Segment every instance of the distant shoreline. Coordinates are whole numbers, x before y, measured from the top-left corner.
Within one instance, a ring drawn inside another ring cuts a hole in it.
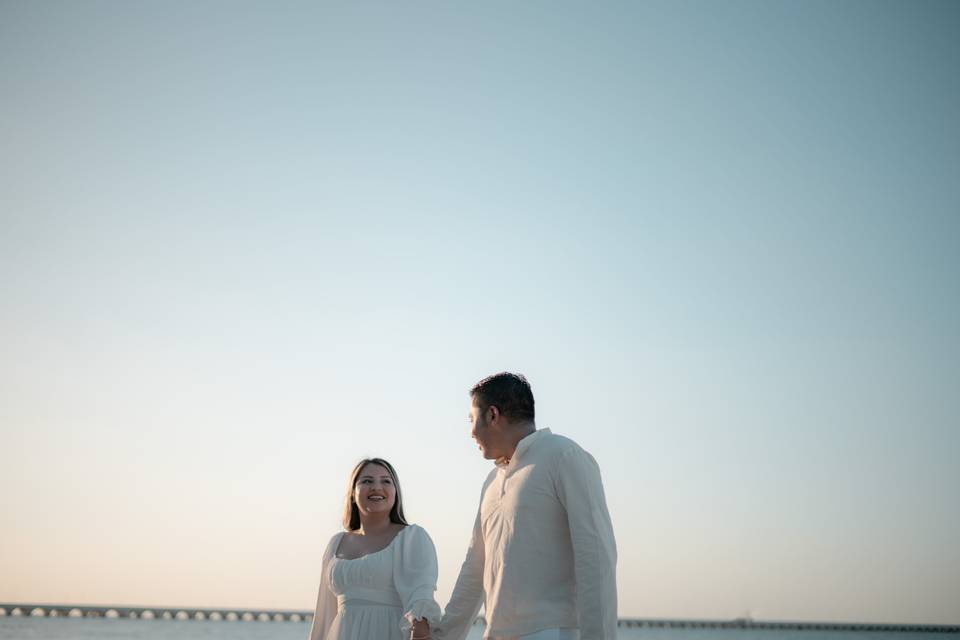
[[[41,603],[0,603],[0,618],[10,617],[93,618],[122,619],[219,621],[304,622],[312,620],[313,612],[308,610],[219,607],[212,608],[76,605]],[[782,621],[741,618],[729,620],[695,619],[619,618],[617,627],[630,628],[731,629],[760,629],[818,631],[871,631],[904,632],[960,633],[960,624],[948,624]],[[483,624],[483,618],[477,618],[474,624]]]

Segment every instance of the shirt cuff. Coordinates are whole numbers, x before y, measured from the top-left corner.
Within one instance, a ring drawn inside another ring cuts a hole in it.
[[[415,620],[422,619],[426,620],[432,629],[438,625],[441,617],[441,612],[438,604],[433,599],[423,599],[413,603],[410,608],[404,615],[400,622],[400,629],[404,635],[409,634]]]

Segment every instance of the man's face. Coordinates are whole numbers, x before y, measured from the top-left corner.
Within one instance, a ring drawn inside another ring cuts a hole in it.
[[[482,409],[478,406],[476,398],[473,400],[470,411],[471,435],[477,443],[485,459],[497,459],[506,455],[502,442],[501,423],[502,419],[498,412],[490,407]]]

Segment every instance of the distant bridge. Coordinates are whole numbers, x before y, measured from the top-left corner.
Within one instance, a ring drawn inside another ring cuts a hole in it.
[[[814,631],[853,631],[924,632],[960,634],[960,625],[913,624],[863,623],[788,621],[765,621],[742,618],[732,620],[658,619],[626,619],[622,618],[618,620],[618,627],[672,628],[695,629],[748,629]]]
[[[121,618],[167,620],[257,621],[264,622],[304,622],[312,620],[313,611],[239,608],[142,607],[70,605],[17,603],[0,603],[0,617],[10,616],[92,618]],[[764,629],[810,631],[858,631],[919,632],[960,634],[960,625],[848,623],[835,622],[761,621],[744,618],[729,620],[699,620],[635,618],[621,618],[618,622],[618,627],[635,628],[730,629]],[[474,624],[482,624],[484,619],[478,618]]]
[[[130,619],[242,621],[281,622],[298,622],[311,620],[314,614],[308,611],[240,608],[147,607],[70,605],[27,603],[0,603],[0,617],[9,616],[92,618],[132,618]]]

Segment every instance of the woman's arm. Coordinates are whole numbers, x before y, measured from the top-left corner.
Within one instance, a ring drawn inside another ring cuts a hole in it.
[[[336,614],[337,610],[337,601],[327,580],[327,568],[342,534],[337,534],[332,538],[325,551],[321,564],[321,576],[316,607],[311,626],[309,640],[324,640]]]
[[[410,525],[408,530],[397,535],[404,535],[395,554],[394,585],[400,598],[404,611],[400,627],[405,637],[425,640],[430,637],[430,622],[439,622],[441,615],[439,606],[434,599],[438,570],[436,551],[432,541],[426,531],[416,525]]]

